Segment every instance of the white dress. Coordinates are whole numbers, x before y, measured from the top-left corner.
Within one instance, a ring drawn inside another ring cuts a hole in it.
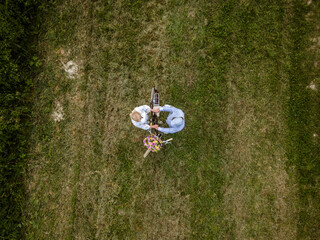
[[[151,127],[150,126],[147,121],[148,121],[148,113],[150,113],[150,107],[146,105],[142,105],[142,106],[137,107],[132,111],[135,111],[139,112],[142,117],[141,121],[139,122],[134,121],[131,117],[131,120],[134,125],[135,126],[142,129],[147,130]]]

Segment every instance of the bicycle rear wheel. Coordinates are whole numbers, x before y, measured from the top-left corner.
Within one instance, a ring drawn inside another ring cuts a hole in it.
[[[154,102],[155,88],[156,87],[153,87],[151,93],[151,99],[150,104],[152,104],[152,106]]]

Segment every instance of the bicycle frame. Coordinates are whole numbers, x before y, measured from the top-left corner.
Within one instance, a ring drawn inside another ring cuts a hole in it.
[[[151,95],[150,108],[153,109],[155,108],[153,107],[160,107],[160,99],[158,91],[156,87],[153,87],[152,90]],[[158,113],[151,112],[151,124],[153,125],[158,124],[158,117],[160,116],[160,112]],[[169,144],[173,139],[172,138],[167,140],[163,140],[161,141],[165,144]],[[155,129],[155,135],[161,138],[162,134],[159,134],[158,130]],[[145,153],[144,156],[144,158],[146,158],[150,152],[149,148]],[[152,129],[149,129],[150,134],[152,134]]]
[[[151,96],[150,107],[152,110],[155,106],[156,107],[160,106],[160,102],[159,95],[158,91],[156,87],[153,87],[152,89]],[[157,113],[151,112],[151,121],[152,125],[154,125],[158,124],[158,121],[159,113]],[[155,132],[158,137],[159,134],[158,130],[156,130],[155,128]]]

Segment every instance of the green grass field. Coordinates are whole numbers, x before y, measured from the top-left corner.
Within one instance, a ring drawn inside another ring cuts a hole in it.
[[[319,147],[320,113],[319,109],[320,5],[317,1],[288,0],[268,1],[226,0],[208,1],[156,0],[146,1],[60,0],[55,3],[43,21],[38,50],[42,65],[35,80],[32,135],[30,139],[31,155],[26,176],[27,202],[24,214],[25,239],[287,239],[318,239],[320,235],[320,170]],[[151,88],[155,85],[159,88],[162,104],[170,104],[184,110],[187,125],[183,131],[166,137],[174,137],[173,143],[157,153],[152,153],[144,160],[145,147],[142,142],[148,133],[133,126],[128,115],[135,107],[149,102]]]

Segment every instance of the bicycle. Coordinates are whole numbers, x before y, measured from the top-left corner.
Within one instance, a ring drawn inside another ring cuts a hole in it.
[[[151,135],[145,138],[144,142],[148,149],[145,153],[144,155],[144,159],[151,151],[158,151],[162,147],[162,143],[167,144],[174,139],[171,139],[173,138],[166,140],[161,140],[162,135],[158,130],[154,129],[155,133],[155,134],[152,133],[152,129],[150,127],[149,131]],[[160,100],[159,93],[156,87],[154,86],[152,89],[151,94],[150,107],[151,109],[155,109],[160,108]],[[151,124],[154,125],[158,125],[158,123],[162,123],[158,121],[159,115],[160,117],[160,112],[156,113],[151,111]],[[160,146],[158,150],[155,149],[152,150],[152,147],[148,145],[148,146],[146,144],[146,139],[154,141],[158,141],[159,144],[160,142]]]

